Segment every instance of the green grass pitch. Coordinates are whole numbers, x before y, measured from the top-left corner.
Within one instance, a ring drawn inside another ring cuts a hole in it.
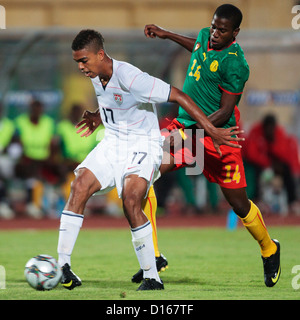
[[[159,229],[159,242],[161,251],[169,260],[169,269],[161,274],[165,287],[165,291],[143,292],[136,292],[138,285],[131,283],[131,277],[138,269],[138,263],[132,247],[129,229],[103,229],[95,230],[81,229],[72,257],[72,270],[82,278],[82,286],[71,291],[65,290],[61,285],[50,291],[39,292],[33,289],[26,282],[23,274],[25,262],[37,254],[45,253],[57,257],[56,250],[58,234],[56,230],[7,231],[1,230],[0,235],[0,263],[6,270],[6,289],[0,290],[0,299],[65,300],[83,299],[116,300],[182,300],[223,299],[227,300],[240,299],[300,299],[300,290],[292,288],[292,280],[297,275],[292,273],[293,266],[300,265],[300,227],[273,227],[268,229],[272,237],[280,239],[281,246],[281,259],[282,273],[278,284],[272,288],[265,287],[263,280],[263,271],[259,248],[257,244],[245,229],[239,228],[235,231],[228,231],[222,228],[186,229]],[[298,284],[297,278],[293,282]],[[124,291],[125,297],[121,296]]]

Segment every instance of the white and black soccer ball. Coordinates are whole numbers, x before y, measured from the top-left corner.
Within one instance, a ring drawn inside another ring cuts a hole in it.
[[[49,255],[42,254],[32,258],[26,263],[25,268],[24,274],[26,279],[30,286],[37,290],[50,290],[56,287],[60,281],[62,276],[62,272],[55,258]]]

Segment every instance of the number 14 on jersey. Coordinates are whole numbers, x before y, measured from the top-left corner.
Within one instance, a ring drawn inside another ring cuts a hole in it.
[[[199,81],[201,75],[200,74],[201,65],[198,65],[196,68],[197,60],[198,59],[194,59],[193,62],[190,73],[189,72],[189,76],[191,76],[195,77],[195,80],[198,81]]]

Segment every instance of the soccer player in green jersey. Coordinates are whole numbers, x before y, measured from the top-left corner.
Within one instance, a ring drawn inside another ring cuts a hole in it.
[[[144,32],[147,37],[154,38],[169,39],[179,44],[191,52],[191,58],[183,88],[183,92],[187,93],[205,113],[215,126],[225,128],[237,125],[240,117],[238,107],[245,84],[249,76],[249,68],[240,45],[235,41],[240,29],[240,24],[242,20],[242,12],[236,7],[226,3],[216,9],[210,27],[202,29],[196,39],[180,35],[163,29],[155,25],[146,25]],[[210,137],[205,136],[204,141],[204,168],[203,173],[208,180],[219,184],[226,199],[245,226],[260,246],[264,269],[264,278],[266,286],[270,287],[276,284],[280,275],[280,246],[278,241],[271,239],[263,220],[260,210],[253,202],[249,200],[246,191],[246,182],[243,163],[240,149],[225,146],[221,146],[222,158],[214,149]],[[170,153],[170,161],[163,161],[160,170],[162,174],[168,171],[185,167],[194,157],[193,152],[185,147]],[[177,129],[181,130],[183,139],[189,138],[184,130],[202,128],[180,106],[178,115],[167,128],[170,132]],[[196,135],[194,134],[190,137],[197,148]],[[183,155],[186,163],[182,163]]]

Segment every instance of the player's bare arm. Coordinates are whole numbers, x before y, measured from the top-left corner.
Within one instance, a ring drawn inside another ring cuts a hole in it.
[[[234,108],[237,102],[238,96],[230,94],[223,92],[221,98],[220,104],[220,108],[215,112],[208,116],[208,118],[214,126],[218,127],[222,127],[223,126],[227,123],[231,116],[234,111]],[[202,128],[200,124],[198,123],[195,125],[199,128]]]
[[[189,51],[192,52],[197,38],[193,38],[174,33],[170,31],[164,29],[158,26],[153,24],[150,24],[145,26],[144,32],[146,37],[151,38],[155,38],[157,37],[163,39],[168,39],[177,43],[182,46]]]
[[[229,128],[216,128],[209,120],[204,113],[194,102],[190,97],[178,89],[172,86],[169,101],[172,102],[177,102],[182,108],[186,110],[193,119],[198,122],[208,135],[212,138],[216,151],[222,156],[220,149],[220,145],[226,145],[237,148],[241,148],[241,146],[237,144],[231,141],[242,141],[245,139],[237,137],[234,138],[231,136],[239,134],[243,131],[239,131],[237,126]]]

